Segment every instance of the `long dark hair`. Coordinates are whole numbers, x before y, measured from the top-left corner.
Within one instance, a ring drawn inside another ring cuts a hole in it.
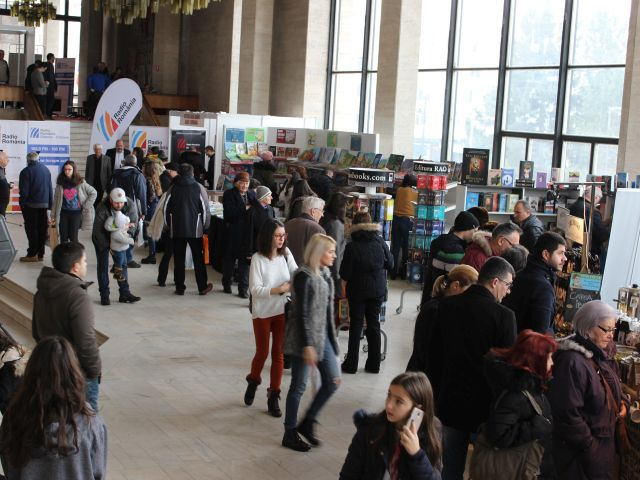
[[[269,219],[264,222],[259,231],[257,238],[257,252],[268,258],[271,258],[273,247],[273,236],[277,228],[284,228],[284,224],[280,221],[276,219]],[[277,255],[283,255],[287,246],[286,236],[284,242],[281,248],[277,250]]]
[[[56,181],[57,185],[61,185],[62,186],[66,185],[70,182],[76,186],[83,182],[83,178],[78,172],[77,167],[75,161],[69,160],[64,163]],[[64,169],[66,165],[71,165],[73,169],[72,177],[69,180],[64,173]]]
[[[20,468],[27,464],[34,449],[43,448],[55,451],[58,455],[67,456],[78,451],[78,427],[74,418],[75,413],[90,416],[96,415],[85,401],[85,380],[73,347],[67,340],[61,337],[53,336],[41,340],[34,349],[28,362],[22,383],[12,398],[0,427],[0,451],[6,456],[13,467]],[[46,432],[47,426],[56,421],[60,426],[57,433],[57,439],[52,446]],[[64,426],[70,426],[72,434],[69,439],[69,429]]]
[[[441,470],[443,450],[441,438],[441,423],[434,413],[435,405],[432,388],[429,380],[423,372],[406,372],[397,376],[391,381],[391,385],[400,386],[406,391],[415,406],[424,411],[423,420],[418,430],[418,434],[420,441],[420,447],[424,449],[433,467]],[[393,449],[399,440],[395,425],[388,421],[385,410],[375,416],[374,432],[371,438],[371,445],[377,452],[385,446]]]
[[[325,218],[328,215],[335,217],[338,220],[343,223],[345,222],[346,210],[346,206],[349,199],[349,196],[339,191],[332,193],[325,207]]]

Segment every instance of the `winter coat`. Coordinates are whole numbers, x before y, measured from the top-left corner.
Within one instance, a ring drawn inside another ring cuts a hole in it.
[[[249,234],[249,225],[246,220],[247,216],[246,214],[247,210],[238,188],[233,188],[225,191],[223,195],[223,213],[225,229],[225,242],[233,257],[246,256],[246,239]],[[254,192],[248,189],[247,194],[248,204],[252,206],[259,205]]]
[[[116,169],[112,177],[110,184],[109,191],[116,187],[123,189],[127,197],[132,199],[136,204],[141,215],[146,215],[147,209],[147,191],[145,178],[139,170],[133,166],[128,166],[122,168]]]
[[[185,151],[180,154],[178,161],[179,165],[185,163],[191,165],[194,171],[194,177],[198,183],[203,184],[206,176],[206,171],[204,163],[204,155],[200,153],[193,151]]]
[[[116,148],[112,148],[107,150],[106,155],[111,161],[111,169],[114,173],[116,169],[117,169],[115,164],[116,162],[116,157],[117,153]],[[126,149],[123,149],[123,158],[131,154],[130,150]],[[119,169],[119,164],[118,167]]]
[[[555,291],[554,286],[556,278],[556,272],[541,260],[529,254],[526,266],[516,277],[510,293],[503,299],[502,303],[513,310],[516,316],[518,332],[528,328],[540,333],[553,333],[553,321],[555,313]]]
[[[81,227],[83,230],[92,228],[95,215],[94,203],[95,203],[97,196],[97,191],[89,184],[84,180],[79,184],[77,186],[78,196],[82,209],[82,222]],[[56,185],[52,208],[52,214],[55,221],[56,225],[60,225],[60,213],[62,209],[64,191],[64,187],[61,185]]]
[[[8,479],[33,480],[67,480],[71,479],[94,480],[102,480],[106,478],[107,449],[107,430],[103,420],[99,415],[90,417],[80,414],[75,414],[74,419],[78,429],[78,450],[67,456],[58,455],[56,451],[46,451],[44,447],[35,448],[28,463],[19,469],[11,466],[5,455],[0,455],[4,472]],[[48,442],[52,447],[57,448],[60,423],[54,422],[46,425],[45,432],[48,438]],[[67,424],[67,438],[73,438],[71,426]]]
[[[492,251],[490,242],[491,236],[490,232],[479,231],[474,233],[472,239],[472,243],[466,248],[465,253],[460,263],[474,267],[479,272],[482,267],[489,257],[498,255]]]
[[[350,445],[346,459],[339,476],[339,480],[383,480],[388,470],[390,461],[394,453],[395,445],[381,445],[379,449],[374,449],[373,441],[382,433],[386,419],[381,420],[378,415],[367,414],[364,410],[359,410],[352,417],[357,430]],[[400,455],[398,466],[400,480],[441,480],[441,474],[431,463],[423,447],[413,456],[409,455],[404,447],[400,446]],[[426,442],[426,436],[423,428],[417,432],[422,447]]]
[[[277,194],[277,184],[274,179],[274,175],[276,171],[276,167],[272,162],[264,160],[254,164],[253,171],[253,178],[261,183],[260,184],[270,189],[274,197],[274,199]]]
[[[598,208],[593,210],[593,217],[592,240],[590,251],[594,254],[601,254],[603,245],[609,239],[610,233],[610,228],[603,223],[602,216]],[[586,202],[583,197],[579,197],[570,207],[569,212],[572,215],[580,218],[584,218],[587,227],[589,223],[590,209],[590,203]]]
[[[106,250],[110,248],[110,233],[104,227],[105,222],[109,216],[113,216],[113,211],[108,198],[107,198],[96,206],[95,216],[92,233],[92,241],[98,250]],[[133,223],[137,225],[139,218],[137,207],[129,197],[122,209],[122,213],[129,217],[131,223]],[[132,227],[129,232],[132,236],[135,231],[136,227]]]
[[[293,276],[292,289],[292,300],[285,328],[283,353],[301,357],[304,347],[313,346],[320,362],[323,358],[324,354],[325,339],[328,337],[337,356],[339,349],[334,324],[334,288],[329,270],[325,267],[321,268],[319,275],[315,274],[306,266],[301,266]]]
[[[484,361],[485,373],[493,393],[494,404],[484,429],[485,437],[490,444],[498,448],[507,448],[519,446],[537,439],[544,449],[544,453],[540,468],[541,476],[545,478],[555,478],[552,453],[552,421],[551,407],[542,387],[542,380],[537,376],[523,369],[517,368],[505,361],[488,354]],[[542,416],[537,414],[528,398],[522,392],[527,390],[533,397],[541,408]]]
[[[438,318],[438,314],[441,298],[432,298],[420,306],[420,310],[416,319],[413,341],[413,350],[406,369],[408,371],[421,371],[427,375],[431,383],[434,396],[435,399],[440,391],[441,379],[441,360],[443,353],[439,329],[437,325]]]
[[[288,246],[292,253],[298,265],[303,265],[304,250],[311,237],[317,233],[325,234],[325,231],[312,217],[303,212],[299,217],[289,220],[285,224],[285,229],[288,236],[287,241]]]
[[[475,432],[480,424],[488,419],[492,395],[488,383],[484,376],[482,365],[485,354],[493,347],[505,348],[512,346],[516,336],[516,322],[514,312],[497,302],[492,293],[483,285],[472,285],[462,294],[442,299],[439,308],[436,337],[442,344],[442,352],[441,365],[433,365],[434,370],[441,372],[442,384],[437,400],[437,414],[444,425],[466,432]]]
[[[116,223],[115,216],[109,216],[105,222],[104,227],[110,234],[110,243],[109,247],[112,252],[121,252],[126,251],[134,244],[134,240],[127,230],[119,228]]]
[[[324,227],[325,233],[336,241],[336,258],[333,264],[330,268],[334,282],[336,296],[341,297],[342,295],[339,271],[344,254],[346,243],[344,232],[344,223],[341,221],[334,215],[326,211],[320,222],[320,226]]]
[[[554,356],[554,376],[550,383],[548,396],[552,409],[554,422],[553,429],[553,455],[558,477],[564,479],[591,479],[606,480],[615,478],[615,432],[616,413],[607,407],[607,394],[593,363],[594,360],[610,386],[618,411],[620,407],[622,395],[620,382],[615,372],[614,360],[608,359],[603,351],[590,340],[576,334],[559,341],[559,349]]]
[[[31,89],[33,94],[42,96],[47,94],[47,85],[46,85],[43,73],[36,67],[32,72],[30,77],[31,83]]]
[[[103,193],[109,191],[109,183],[112,176],[112,161],[107,155],[102,155],[100,159],[97,159],[95,154],[87,156],[86,160],[85,179],[87,182],[97,190]],[[96,175],[95,169],[97,161],[100,161],[99,184],[93,184],[96,183],[94,179]]]
[[[167,195],[167,199],[165,205],[165,216],[171,238],[201,238],[205,230],[208,230],[211,216],[209,212],[208,203],[208,198],[206,190],[202,185],[197,182],[193,176],[182,176],[177,178]]]
[[[545,230],[543,223],[538,218],[535,214],[532,214],[519,225],[523,232],[520,238],[520,245],[523,245],[529,252],[533,252],[533,249],[538,238]]]
[[[431,243],[430,250],[429,259],[424,282],[422,301],[423,302],[431,298],[431,292],[436,279],[440,276],[448,273],[461,262],[464,256],[467,245],[466,241],[460,238],[455,233],[451,232],[439,236]]]
[[[172,184],[173,178],[172,178],[167,170],[163,171],[159,178],[160,178],[160,181],[163,193],[166,193],[169,189]]]
[[[379,226],[374,223],[364,223],[351,226],[351,242],[347,244],[340,268],[340,277],[347,282],[346,290],[347,296],[351,301],[363,301],[376,298],[384,297],[387,291],[386,272],[394,268],[394,261],[387,245],[379,234]]]
[[[87,291],[91,282],[86,282],[71,274],[63,273],[53,268],[44,266],[37,280],[37,290],[34,296],[34,302],[32,320],[32,334],[36,342],[48,336],[57,335],[64,337],[73,345],[81,366],[87,378],[98,378],[101,374],[101,362],[95,332],[95,325],[92,301]]]
[[[310,188],[321,198],[326,202],[328,202],[332,194],[335,190],[335,186],[332,179],[323,173],[318,174],[310,178],[308,182]]]
[[[28,162],[27,166],[19,173],[19,203],[21,207],[42,208],[51,209],[53,198],[53,191],[51,183],[51,175],[49,170],[43,163],[37,162]]]
[[[275,212],[271,205],[262,206],[261,204],[252,206],[249,210],[246,211],[249,234],[245,238],[245,245],[246,256],[249,257],[257,251],[257,238],[261,228],[268,219],[275,219]]]
[[[14,394],[22,383],[22,380],[29,356],[29,354],[14,346],[9,345],[6,349],[0,352],[0,414],[4,414]]]

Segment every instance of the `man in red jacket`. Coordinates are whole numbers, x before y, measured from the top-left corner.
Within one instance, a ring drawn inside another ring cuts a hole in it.
[[[507,222],[499,225],[493,231],[489,238],[486,232],[477,232],[473,235],[472,242],[467,248],[460,264],[472,265],[479,272],[487,259],[493,256],[500,256],[515,245],[519,244],[520,237],[522,230],[515,224],[511,222]]]

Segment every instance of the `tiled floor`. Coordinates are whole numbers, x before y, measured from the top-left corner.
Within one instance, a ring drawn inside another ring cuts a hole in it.
[[[164,288],[155,286],[156,266],[146,266],[129,271],[132,291],[143,299],[135,305],[118,304],[114,280],[112,284],[112,306],[100,306],[97,284],[89,289],[95,303],[97,327],[111,338],[101,348],[103,363],[100,409],[108,427],[109,439],[108,479],[112,480],[243,479],[336,479],[353,434],[352,414],[358,407],[374,411],[382,409],[389,381],[404,369],[408,360],[419,293],[415,289],[405,296],[405,309],[399,316],[395,312],[405,282],[392,282],[385,329],[389,336],[389,352],[378,375],[363,373],[363,353],[359,374],[346,376],[341,387],[321,414],[318,434],[325,444],[307,453],[299,453],[281,447],[282,420],[266,414],[266,392],[269,360],[263,372],[263,381],[252,407],[245,407],[242,400],[246,384],[245,379],[254,351],[254,342],[247,301],[221,292],[220,275],[208,268],[209,278],[214,284],[214,292],[204,297],[198,296],[192,271],[187,273],[187,291],[184,297],[174,296],[171,284]],[[33,289],[42,264],[20,264],[17,259],[8,276],[22,285]],[[9,215],[10,229],[20,257],[25,251],[26,239],[19,215]],[[95,256],[88,232],[81,232],[81,239],[87,248],[90,280],[95,280]],[[289,383],[289,372],[284,372],[282,405]],[[347,334],[340,334],[340,344],[345,354]],[[138,260],[147,253],[138,248],[135,256]],[[48,248],[44,264],[51,264]],[[308,394],[304,398],[302,412],[309,398]]]

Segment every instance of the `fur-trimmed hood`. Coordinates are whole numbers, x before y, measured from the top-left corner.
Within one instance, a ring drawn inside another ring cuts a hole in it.
[[[575,351],[580,353],[588,359],[592,359],[595,353],[584,344],[586,340],[576,334],[574,334],[557,341],[558,347],[558,351]]]
[[[372,232],[379,233],[380,231],[380,225],[375,223],[362,223],[360,224],[352,225],[351,230],[351,234],[352,234],[363,231],[368,232]]]
[[[472,239],[472,244],[476,244],[488,257],[493,255],[492,249],[490,243],[491,236],[492,236],[490,232],[478,231],[473,234]]]

